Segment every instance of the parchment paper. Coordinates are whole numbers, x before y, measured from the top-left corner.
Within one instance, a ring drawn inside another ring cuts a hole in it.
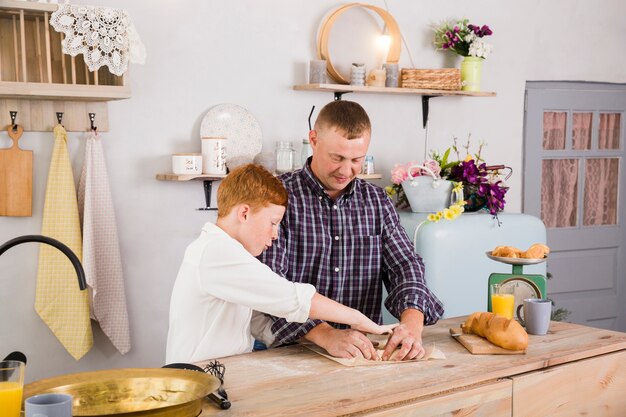
[[[405,361],[392,359],[385,361],[368,360],[362,357],[349,359],[343,358],[338,358],[331,355],[324,349],[312,343],[302,343],[305,347],[320,355],[332,360],[345,366],[353,367],[354,366],[370,366],[418,362],[433,359],[446,359],[445,354],[433,344],[424,347],[425,351],[425,355],[419,359],[414,359]],[[378,354],[381,358],[385,347],[387,336],[385,335],[368,335],[368,337],[375,345]]]

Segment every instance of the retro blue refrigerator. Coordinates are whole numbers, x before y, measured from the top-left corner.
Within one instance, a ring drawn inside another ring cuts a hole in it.
[[[489,275],[494,272],[512,273],[512,266],[494,261],[486,257],[486,253],[499,245],[509,245],[525,250],[534,243],[546,243],[546,230],[542,221],[536,217],[524,214],[499,213],[499,223],[487,212],[464,213],[453,221],[442,220],[437,223],[425,222],[427,213],[415,213],[402,211],[400,215],[401,223],[413,243],[415,251],[424,259],[426,284],[444,304],[444,318],[466,315],[476,311],[487,311],[488,281]],[[523,273],[546,275],[546,263],[541,263],[536,265],[524,266]],[[384,323],[389,323],[397,321],[384,309]]]

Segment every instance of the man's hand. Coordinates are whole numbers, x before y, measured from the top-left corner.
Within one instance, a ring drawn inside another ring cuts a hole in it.
[[[382,356],[382,361],[389,360],[393,356],[393,360],[405,360],[418,359],[423,357],[425,353],[422,343],[422,334],[424,318],[423,313],[415,309],[407,309],[402,313],[400,325],[394,328],[392,335],[389,338]],[[400,346],[397,352],[393,352]]]
[[[379,360],[375,348],[370,340],[362,333],[356,330],[350,329],[341,330],[334,328],[326,323],[321,323],[304,336],[306,340],[310,341],[323,348],[331,355],[335,357],[346,358],[363,357],[366,359]]]

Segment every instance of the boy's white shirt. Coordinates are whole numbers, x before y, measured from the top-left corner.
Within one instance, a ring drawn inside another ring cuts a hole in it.
[[[284,318],[292,322],[303,322],[307,320],[315,288],[309,284],[293,283],[279,276],[253,256],[238,242],[213,223],[206,223],[199,237],[187,247],[171,296],[166,356],[167,363],[184,362],[197,362],[209,359],[250,352],[254,341],[251,334],[250,323],[253,310]],[[258,321],[259,332],[267,334],[269,319]]]

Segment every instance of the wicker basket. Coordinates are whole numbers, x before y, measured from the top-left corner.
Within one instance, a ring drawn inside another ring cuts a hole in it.
[[[401,86],[404,88],[431,89],[438,90],[461,90],[461,78],[460,69],[451,68],[439,69],[411,69],[403,68],[401,71]]]

